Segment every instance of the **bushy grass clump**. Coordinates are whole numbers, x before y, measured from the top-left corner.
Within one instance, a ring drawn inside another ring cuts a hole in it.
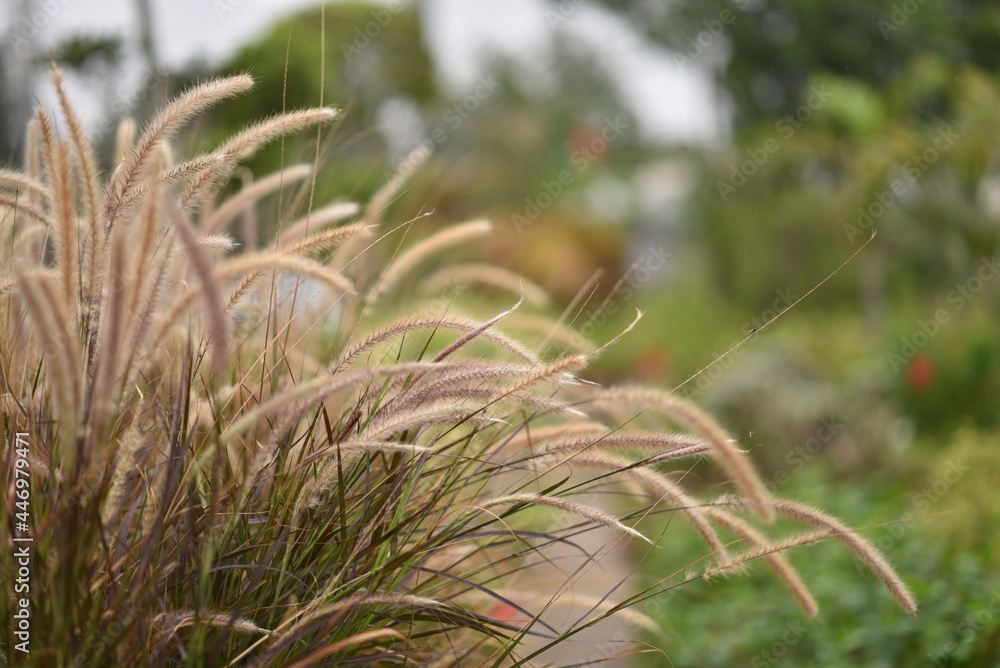
[[[572,313],[543,321],[538,291],[503,270],[474,264],[426,270],[456,246],[488,235],[490,223],[475,220],[413,240],[421,220],[385,227],[381,216],[403,182],[394,179],[365,206],[341,202],[313,208],[309,165],[295,165],[236,190],[228,187],[239,162],[270,140],[332,120],[334,109],[309,109],[264,119],[205,155],[180,160],[170,143],[195,115],[252,87],[247,75],[209,81],[169,102],[140,133],[126,122],[119,132],[114,169],[104,177],[55,73],[67,137],[61,139],[48,112],[40,110],[28,129],[25,169],[0,171],[0,221],[4,262],[1,349],[4,442],[29,434],[32,652],[20,655],[10,623],[0,633],[7,665],[82,665],[301,666],[326,664],[517,665],[659,590],[609,594],[569,628],[554,628],[538,618],[564,590],[565,581],[509,586],[546,560],[548,550],[594,528],[610,528],[625,540],[652,541],[632,525],[644,514],[678,512],[690,522],[707,546],[691,577],[732,573],[757,558],[768,561],[808,615],[817,605],[781,551],[830,536],[846,545],[880,578],[908,612],[916,609],[912,597],[876,548],[837,520],[815,509],[767,494],[747,456],[719,425],[692,404],[655,388],[596,386],[579,379],[597,349],[571,333]],[[695,500],[672,474],[705,457],[714,460],[734,486],[715,499]],[[274,236],[258,247],[255,210],[266,197],[279,203]],[[5,519],[17,512],[11,446],[3,456],[8,491],[0,504]],[[769,538],[765,530],[777,514],[807,525],[806,532]],[[580,496],[612,484],[624,492],[614,506],[597,507]],[[475,312],[483,294],[498,295],[514,306],[492,316]],[[8,583],[18,572],[8,531],[0,567]],[[0,617],[9,620],[18,601],[10,590],[0,601]],[[243,215],[242,243],[227,230]],[[300,204],[302,219],[284,220]]]

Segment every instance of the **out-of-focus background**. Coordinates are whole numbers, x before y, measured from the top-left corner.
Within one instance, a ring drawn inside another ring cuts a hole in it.
[[[865,529],[913,586],[923,608],[919,618],[908,617],[834,544],[803,548],[793,557],[823,607],[818,623],[809,622],[767,573],[682,587],[639,606],[666,630],[644,636],[676,665],[986,666],[1000,663],[1000,405],[1000,78],[1000,5],[991,2],[904,0],[674,0],[416,0],[409,2],[328,4],[323,18],[313,0],[10,0],[0,15],[3,36],[0,160],[19,163],[23,128],[34,105],[54,102],[46,80],[50,60],[61,65],[92,136],[109,156],[118,119],[130,114],[141,119],[177,89],[215,74],[249,70],[259,82],[255,94],[222,105],[190,135],[200,148],[210,147],[242,125],[280,109],[331,103],[346,110],[336,128],[326,133],[315,201],[364,200],[395,175],[409,175],[409,187],[392,207],[400,221],[425,212],[429,223],[487,216],[500,228],[483,252],[548,289],[560,309],[585,285],[594,291],[574,325],[599,343],[611,338],[642,308],[642,325],[589,370],[595,381],[641,380],[697,398],[743,440],[775,492],[813,502]],[[679,571],[700,553],[695,539],[679,526],[640,568],[649,584]],[[299,160],[312,161],[315,143],[290,141],[255,156],[241,179]],[[411,170],[413,151],[433,150],[419,170]],[[826,282],[771,325],[772,320],[830,275]],[[707,472],[693,471],[705,487],[719,483]],[[665,665],[663,654],[649,654],[648,665]],[[852,262],[831,273],[867,242]]]

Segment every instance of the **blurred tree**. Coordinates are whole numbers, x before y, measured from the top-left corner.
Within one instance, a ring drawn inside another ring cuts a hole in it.
[[[30,88],[34,78],[48,72],[51,63],[55,63],[64,71],[91,81],[104,82],[111,80],[119,72],[124,60],[121,38],[84,35],[71,35],[55,45],[42,56],[35,52],[34,38],[37,33],[30,33],[30,38],[16,32],[7,42],[7,48],[0,55],[0,85],[6,93],[0,99],[0,126],[4,131],[0,136],[0,156],[12,163],[16,162],[16,153],[22,148],[15,144],[24,135],[24,127],[31,116]],[[12,30],[24,30],[23,26],[15,25]]]
[[[36,48],[34,37],[37,31],[28,18],[32,11],[33,0],[16,0],[9,4],[8,15],[9,25],[0,54],[0,86],[4,92],[0,99],[0,159],[12,164],[17,162],[19,148],[17,144],[31,113],[31,104],[29,88]]]
[[[588,203],[588,189],[597,174],[627,173],[645,153],[637,141],[632,115],[624,108],[613,76],[597,53],[570,35],[555,31],[549,49],[534,61],[496,56],[469,87],[448,96],[438,88],[425,44],[419,13],[408,6],[342,3],[327,6],[324,102],[345,108],[338,128],[331,134],[335,170],[317,182],[317,201],[346,194],[363,202],[390,178],[409,169],[395,166],[415,149],[427,149],[433,158],[411,177],[397,206],[406,212],[433,211],[436,218],[458,219],[489,214],[509,238],[490,247],[497,260],[517,264],[558,292],[574,291],[600,266],[619,269],[621,254],[616,234],[591,230],[581,237],[574,231],[601,220]],[[255,94],[223,104],[198,139],[206,144],[216,143],[244,123],[279,110],[319,102],[321,57],[319,12],[313,10],[284,21],[212,73],[192,70],[184,78],[249,70],[259,81]],[[259,175],[275,169],[282,158],[279,146],[258,155],[248,166]],[[532,225],[541,217],[558,224],[547,229],[552,238],[526,244],[513,224],[518,215],[530,228],[524,233],[533,238],[548,227]],[[563,262],[539,258],[528,250],[557,248]],[[550,278],[538,269],[555,266],[568,269]],[[313,156],[291,156],[286,145],[285,164]]]
[[[836,4],[791,0],[714,0],[668,4],[645,0],[593,0],[625,18],[652,43],[675,54],[679,65],[709,69],[734,108],[735,145],[708,158],[708,171],[688,212],[707,242],[716,285],[741,304],[766,305],[774,288],[790,286],[813,267],[830,267],[878,228],[887,233],[857,266],[871,321],[877,328],[885,293],[919,282],[925,288],[969,270],[971,260],[996,250],[994,206],[996,146],[983,132],[998,120],[991,110],[997,94],[996,71],[1000,61],[1000,4],[964,1],[944,3],[854,0]],[[839,299],[828,287],[825,299]],[[888,272],[891,286],[882,286]]]
[[[1000,86],[995,77],[970,66],[955,66],[933,56],[917,57],[883,95],[854,80],[817,76],[811,85],[825,90],[827,99],[810,111],[798,128],[781,120],[749,125],[733,150],[712,158],[693,208],[714,253],[718,285],[737,299],[753,302],[768,295],[770,286],[783,286],[812,266],[831,267],[879,229],[875,255],[888,252],[893,271],[877,273],[879,285],[887,278],[889,294],[919,286],[922,291],[968,274],[980,258],[997,251],[997,170],[1000,148],[989,134],[1000,122]],[[948,114],[926,117],[922,112],[926,98],[939,98]],[[828,288],[825,299],[835,296]]]
[[[455,219],[486,213],[499,223],[499,241],[488,249],[493,261],[513,265],[516,270],[538,281],[561,299],[569,300],[597,269],[605,270],[607,277],[598,287],[599,293],[609,290],[623,269],[623,233],[633,221],[628,212],[609,221],[607,213],[593,206],[594,186],[604,178],[625,181],[648,154],[635,132],[636,120],[623,102],[612,73],[594,50],[570,34],[554,31],[548,50],[528,63],[516,58],[494,56],[479,81],[489,82],[489,87],[478,86],[459,100],[445,100],[425,112],[425,140],[436,150],[436,158],[414,185],[412,201]]]
[[[709,158],[690,208],[709,250],[709,267],[718,289],[730,302],[754,309],[766,308],[776,286],[801,294],[878,231],[872,245],[834,281],[799,308],[852,310],[860,300],[868,321],[869,343],[883,354],[886,387],[923,430],[947,428],[968,418],[985,427],[994,424],[991,410],[981,411],[973,397],[991,396],[1000,385],[1000,349],[993,343],[1000,329],[1000,294],[990,281],[1000,272],[1000,150],[994,134],[1000,123],[1000,84],[996,75],[931,56],[919,56],[881,94],[853,80],[818,77],[811,84],[828,89],[830,99],[799,128],[782,133],[779,123],[760,121],[747,128],[731,152]],[[927,117],[923,112],[927,98],[938,98],[946,114]]]
[[[77,35],[70,37],[59,44],[52,50],[51,57],[62,69],[80,72],[86,74],[106,74],[104,68],[121,66],[123,58],[123,46],[120,38],[98,37],[83,35]]]
[[[627,169],[636,162],[641,151],[634,129],[636,121],[620,99],[613,79],[593,52],[567,36],[556,34],[546,56],[528,66],[521,61],[497,55],[489,63],[480,79],[487,86],[477,86],[457,100],[443,99],[425,109],[425,141],[429,139],[442,162],[457,166],[453,179],[438,180],[439,193],[428,193],[433,201],[448,199],[459,216],[472,215],[486,208],[524,216],[537,192],[545,192],[544,184],[556,181],[550,190],[560,190],[555,197],[562,204],[579,200],[583,187],[599,169]],[[563,184],[557,181],[560,173],[570,171]],[[608,128],[609,142],[600,135]]]
[[[362,200],[384,182],[382,177],[387,146],[377,129],[386,104],[395,101],[410,105],[423,105],[438,94],[431,61],[424,45],[421,26],[415,11],[399,2],[386,5],[349,2],[329,4],[325,10],[325,60],[323,54],[321,11],[315,8],[274,25],[263,37],[247,45],[221,67],[209,72],[198,66],[178,77],[180,86],[205,75],[250,72],[258,82],[253,93],[222,105],[201,137],[202,147],[216,145],[237,129],[280,111],[322,104],[343,108],[335,136],[336,170],[320,186],[327,196],[342,195],[359,187]],[[270,146],[247,163],[252,172],[264,175],[277,169],[282,159],[280,146]],[[286,154],[285,165],[294,161]]]
[[[876,89],[887,85],[903,72],[914,55],[930,52],[954,64],[967,63],[992,72],[1000,63],[1000,42],[996,39],[1000,21],[1000,4],[963,0],[944,3],[910,0],[851,0],[835,3],[819,3],[808,0],[701,0],[664,3],[654,0],[593,0],[621,14],[653,42],[679,55],[679,61],[688,64],[720,52],[725,56],[712,61],[722,64],[713,71],[719,86],[732,101],[738,126],[761,118],[795,113],[816,74],[824,73],[851,79]]]

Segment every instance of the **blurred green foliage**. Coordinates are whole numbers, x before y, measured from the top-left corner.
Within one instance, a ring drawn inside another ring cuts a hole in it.
[[[818,78],[816,86],[829,88],[830,105],[818,107],[813,118],[781,142],[781,130],[763,121],[738,144],[736,156],[709,159],[691,208],[704,240],[712,284],[733,303],[764,309],[776,288],[802,293],[878,232],[856,261],[802,305],[804,312],[845,307],[865,316],[869,350],[880,352],[889,362],[886,389],[922,429],[948,429],[965,417],[983,426],[996,426],[993,412],[981,398],[995,395],[1000,383],[1000,357],[995,340],[1000,321],[1000,294],[992,280],[999,273],[996,166],[1000,151],[987,129],[1000,124],[1000,89],[994,76],[964,65],[949,71],[947,63],[931,58],[914,60],[892,95],[879,97],[871,90],[863,93],[858,83]],[[925,120],[918,111],[918,100],[931,89],[948,99],[949,115]],[[924,364],[923,380],[914,376],[913,363]],[[840,107],[833,104],[838,92],[847,98]]]
[[[676,665],[983,666],[1000,662],[1000,547],[993,532],[1000,506],[988,487],[997,475],[996,397],[1000,396],[1000,294],[994,281],[998,256],[997,140],[1000,83],[987,55],[972,65],[948,50],[935,54],[913,49],[880,78],[813,63],[790,50],[781,55],[808,72],[789,108],[766,110],[746,102],[755,55],[735,37],[727,75],[745,83],[727,88],[741,104],[733,145],[696,161],[699,185],[687,204],[687,216],[702,243],[687,263],[686,282],[638,301],[647,311],[646,331],[612,363],[641,371],[647,346],[661,348],[660,381],[674,387],[702,369],[681,391],[715,407],[754,453],[777,493],[821,504],[856,525],[866,525],[923,602],[919,618],[907,618],[878,596],[866,575],[850,579],[852,557],[832,545],[804,548],[794,560],[824,608],[817,623],[805,621],[790,597],[775,595],[769,574],[680,588],[667,604],[647,607],[664,625],[666,636],[651,639]],[[672,539],[642,570],[659,576],[681,570],[700,552],[695,536],[685,545]],[[733,350],[744,337],[821,280],[872,236],[878,234],[853,262],[771,328]],[[816,439],[823,423],[838,425],[832,439]],[[913,516],[914,522],[880,527],[887,519]],[[601,332],[606,337],[625,324],[619,317]],[[955,466],[964,473],[956,483],[943,478]],[[827,41],[801,41],[825,50]],[[841,7],[826,16],[833,25]]]
[[[819,459],[791,477],[781,494],[815,502],[864,530],[867,537],[883,549],[914,590],[922,609],[914,618],[898,610],[879,585],[841,545],[831,542],[799,548],[788,554],[821,606],[818,619],[809,621],[763,563],[755,564],[748,575],[705,582],[701,579],[675,588],[673,596],[648,601],[640,610],[657,618],[664,632],[646,637],[678,666],[869,666],[890,668],[895,666],[974,667],[996,665],[1000,656],[1000,543],[991,528],[1000,516],[1000,503],[990,489],[1000,472],[995,454],[1000,442],[995,434],[965,429],[943,447],[922,443],[918,452],[911,452],[905,475],[910,485],[886,484],[882,473],[868,470],[845,483],[830,476]],[[652,552],[643,566],[649,584],[685,567],[704,550],[695,534],[671,529],[671,539]],[[644,665],[665,665],[660,657]]]
[[[916,56],[933,53],[952,63],[968,63],[992,71],[1000,64],[1000,43],[996,40],[1000,17],[1000,8],[995,3],[960,0],[942,3],[919,0],[869,0],[822,4],[808,0],[691,0],[668,4],[652,0],[595,0],[618,13],[653,42],[680,55],[684,63],[697,62],[714,49],[726,55],[713,69],[718,84],[733,104],[739,126],[794,112],[818,73],[852,80],[876,91],[895,84]],[[940,112],[942,108],[928,105],[927,112]]]

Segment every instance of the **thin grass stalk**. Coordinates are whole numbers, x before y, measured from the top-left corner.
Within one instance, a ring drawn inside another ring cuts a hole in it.
[[[0,169],[0,187],[5,188],[10,190],[21,191],[25,194],[26,199],[33,197],[42,200],[47,199],[49,195],[49,189],[40,181],[27,174],[12,170],[6,169]]]
[[[560,498],[530,493],[503,496],[478,503],[478,509],[485,509],[498,505],[512,505],[533,504],[550,506],[580,516],[644,541],[652,545],[652,541],[638,531],[624,524],[612,515],[598,508],[565,500]]]
[[[43,224],[47,228],[52,228],[52,222],[49,214],[26,198],[23,200],[17,197],[9,195],[5,193],[0,193],[0,205],[10,208],[13,211],[21,213]]]
[[[182,211],[174,207],[172,214],[172,226],[185,249],[200,283],[200,294],[204,303],[209,327],[210,344],[213,350],[212,359],[214,375],[221,376],[226,368],[229,347],[227,321],[218,283],[216,280],[209,260],[199,246],[195,233],[187,222]]]
[[[60,70],[53,65],[51,77],[59,99],[61,110],[69,128],[80,180],[83,185],[85,211],[88,224],[87,233],[83,238],[83,269],[85,278],[83,287],[84,301],[89,299],[94,290],[97,272],[97,246],[102,225],[102,218],[100,187],[96,162],[92,149],[86,138],[82,125],[67,95]]]
[[[357,215],[360,210],[359,204],[352,202],[337,202],[309,214],[295,221],[279,235],[276,244],[280,247],[288,247],[294,245],[310,233],[314,233],[332,224],[337,223]],[[369,223],[358,223],[350,228],[368,230],[372,229]]]
[[[120,365],[121,346],[127,326],[128,278],[127,240],[124,231],[120,229],[112,232],[111,252],[103,285],[101,300],[104,310],[98,331],[99,351],[96,359],[93,385],[90,395],[92,404],[90,408],[90,432],[95,439],[101,437],[104,418],[116,403],[120,392],[117,384]]]
[[[448,228],[407,250],[386,268],[372,292],[370,298],[373,302],[382,294],[393,287],[408,273],[429,256],[448,248],[472,239],[484,236],[490,232],[492,228],[491,222],[484,220],[475,220]]]
[[[720,564],[726,563],[730,558],[728,550],[709,521],[713,516],[704,511],[701,504],[688,495],[679,485],[670,480],[667,476],[642,468],[630,466],[629,461],[600,452],[580,452],[563,461],[568,464],[594,467],[636,479],[642,486],[655,495],[659,502],[671,502],[685,517],[711,550]]]
[[[124,198],[140,185],[139,177],[147,160],[151,157],[154,147],[161,142],[166,142],[185,124],[193,117],[223,100],[249,90],[253,84],[253,79],[246,74],[212,80],[193,88],[162,108],[120,163],[111,180],[105,199],[105,232],[117,222],[120,207]]]
[[[482,328],[482,323],[458,317],[418,317],[398,321],[371,334],[363,342],[346,347],[337,360],[330,365],[331,374],[346,368],[364,352],[382,343],[413,331],[422,330],[449,330],[462,332],[466,334],[478,331],[480,336],[522,361],[534,364],[538,362],[536,355],[526,348],[506,336]]]
[[[422,289],[427,292],[439,290],[456,283],[463,285],[471,283],[479,283],[496,287],[512,293],[521,295],[528,304],[545,308],[550,302],[550,298],[543,288],[512,271],[499,267],[482,264],[469,264],[441,269],[422,282]],[[551,327],[551,322],[546,319],[546,324]]]
[[[75,189],[66,145],[58,141],[51,118],[44,110],[39,109],[36,114],[40,130],[47,180],[52,193],[53,218],[56,229],[56,263],[62,275],[62,308],[75,319],[77,310],[79,278],[79,264]]]
[[[712,445],[720,463],[746,497],[752,508],[767,522],[773,521],[774,509],[766,489],[748,458],[733,445],[733,441],[718,424],[690,402],[668,393],[636,387],[620,387],[611,389],[601,394],[607,400],[631,403],[642,403],[654,406],[694,431],[704,436]]]
[[[133,119],[126,117],[119,122],[116,128],[113,156],[113,165],[121,165],[125,159],[133,145],[137,135],[137,127]]]
[[[918,608],[916,600],[906,585],[894,570],[880,550],[858,532],[849,528],[838,519],[808,505],[784,499],[774,499],[774,507],[779,513],[819,528],[828,530],[833,538],[847,547],[886,587],[905,611],[915,615]]]
[[[285,135],[302,129],[333,120],[338,115],[338,110],[331,108],[316,108],[281,114],[255,124],[239,133],[217,149],[216,154],[222,158],[222,162],[216,167],[204,170],[200,174],[181,195],[182,208],[187,208],[194,203],[200,203],[201,214],[204,220],[211,215],[211,202],[217,191],[226,181],[239,161],[250,157],[260,148],[267,143]]]
[[[68,332],[61,300],[49,286],[49,281],[34,275],[25,275],[15,267],[15,278],[19,292],[36,326],[35,330],[43,344],[41,355],[43,364],[50,364],[53,357],[60,371],[56,374],[48,375],[49,383],[54,381],[60,406],[59,410],[64,419],[60,421],[62,431],[75,435],[75,421],[79,413],[78,367],[76,351]]]
[[[309,176],[312,172],[312,167],[307,164],[298,164],[287,168],[258,181],[243,189],[233,196],[227,199],[225,203],[214,211],[201,227],[202,233],[211,234],[225,227],[231,220],[248,206],[253,204],[263,197],[287,185],[291,185]]]
[[[808,588],[783,553],[770,551],[772,546],[769,540],[750,525],[717,506],[708,506],[703,509],[705,514],[717,523],[725,527],[733,533],[749,541],[756,549],[768,551],[763,556],[773,570],[783,582],[807,616],[815,618],[818,613],[819,607]],[[723,569],[725,564],[720,565]]]

